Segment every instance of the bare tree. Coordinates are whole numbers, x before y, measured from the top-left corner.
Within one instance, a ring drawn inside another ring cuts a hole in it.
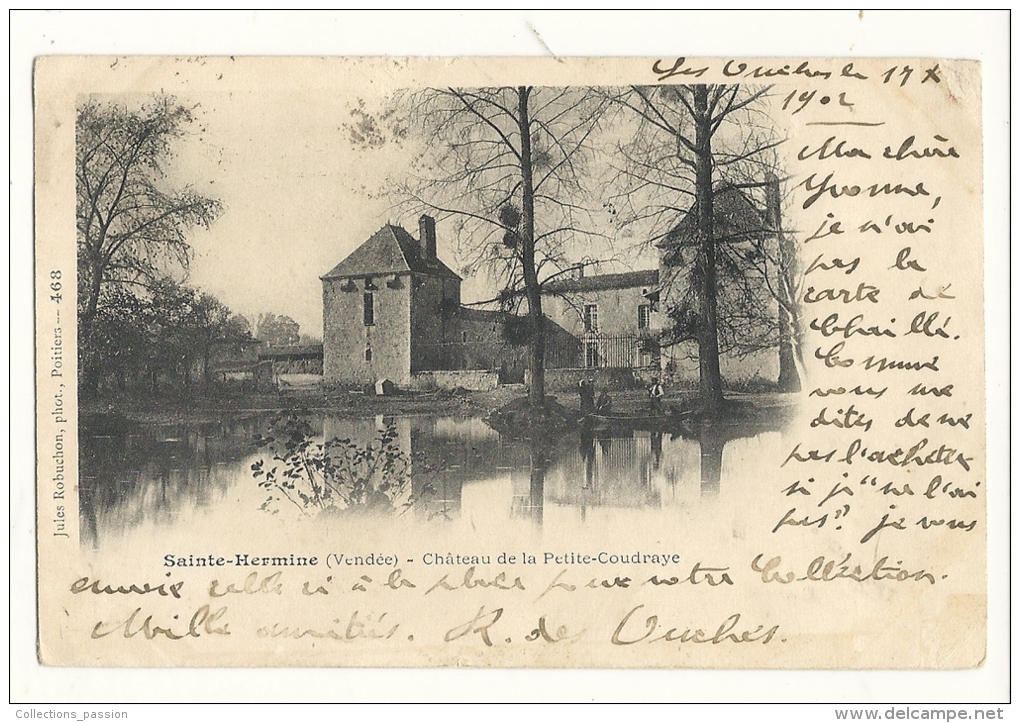
[[[770,295],[777,299],[790,290],[777,284],[770,291],[770,271],[765,261],[779,259],[768,247],[780,237],[766,215],[756,223],[738,219],[718,229],[717,199],[723,191],[751,198],[775,183],[776,149],[783,141],[768,117],[764,102],[769,88],[732,85],[673,85],[652,87],[636,86],[617,94],[613,100],[631,112],[637,123],[631,140],[621,145],[620,173],[626,183],[613,202],[623,209],[626,222],[650,225],[654,242],[676,242],[678,224],[685,219],[692,239],[693,259],[684,256],[682,246],[672,264],[683,272],[687,286],[681,293],[673,331],[681,340],[689,333],[698,344],[700,404],[707,414],[718,413],[723,403],[720,363],[720,328],[734,349],[742,344],[745,350],[779,344],[779,324],[761,324],[771,314],[762,301]],[[720,301],[726,299],[725,314],[720,315]],[[765,203],[749,205],[764,209]]]
[[[782,179],[770,173],[767,177],[766,198],[768,219],[775,236],[774,256],[768,259],[768,250],[764,251],[765,267],[762,272],[771,293],[778,303],[779,325],[779,390],[785,392],[800,392],[803,375],[802,343],[803,335],[802,315],[798,302],[803,279],[803,270],[800,266],[796,246],[790,229],[784,227]],[[769,268],[775,271],[769,275]]]
[[[222,212],[220,203],[196,193],[192,188],[168,189],[167,170],[174,157],[173,146],[185,134],[194,117],[191,110],[166,97],[157,97],[136,109],[90,99],[78,108],[76,126],[76,199],[79,305],[79,347],[87,355],[105,289],[115,287],[151,289],[164,278],[170,266],[186,270],[192,253],[186,237],[189,230],[196,225],[207,227]],[[93,376],[86,359],[86,386]]]
[[[504,312],[527,312],[531,378],[530,399],[532,408],[544,408],[545,342],[542,301],[548,282],[563,274],[606,236],[598,230],[594,207],[601,213],[601,204],[591,202],[595,194],[587,174],[592,166],[594,139],[609,103],[606,97],[584,88],[517,87],[432,89],[408,95],[409,126],[429,141],[419,161],[416,176],[401,186],[401,194],[409,207],[423,208],[451,220],[469,273],[486,269],[502,288],[497,297]]]

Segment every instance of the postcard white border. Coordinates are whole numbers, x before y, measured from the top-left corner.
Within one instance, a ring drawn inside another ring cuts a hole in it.
[[[10,321],[11,437],[10,511],[11,609],[11,700],[24,702],[97,701],[197,701],[511,700],[770,701],[1008,701],[1009,612],[1008,608],[1009,444],[1009,314],[1001,300],[1009,298],[1009,267],[995,261],[1009,256],[1008,80],[1009,12],[884,12],[830,11],[603,13],[586,11],[410,12],[303,13],[293,12],[15,12],[11,14],[10,119],[11,218]],[[108,670],[44,668],[36,660],[34,507],[33,400],[28,381],[33,378],[32,257],[32,149],[31,62],[42,54],[385,55],[550,55],[570,56],[770,56],[921,56],[979,59],[983,64],[986,231],[986,329],[989,479],[1000,481],[988,505],[988,658],[983,668],[969,671],[923,672],[646,671],[426,670],[403,671],[211,670]]]

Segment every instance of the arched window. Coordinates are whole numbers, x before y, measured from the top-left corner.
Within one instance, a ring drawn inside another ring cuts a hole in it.
[[[373,355],[371,348],[366,348],[364,353],[365,361],[372,361],[372,353]]]

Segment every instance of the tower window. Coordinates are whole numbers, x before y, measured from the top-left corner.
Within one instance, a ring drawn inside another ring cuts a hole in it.
[[[363,318],[365,326],[374,326],[374,295],[371,293],[364,293],[363,298]]]
[[[371,348],[366,348],[364,353],[365,361],[372,361],[372,356],[373,356]]]

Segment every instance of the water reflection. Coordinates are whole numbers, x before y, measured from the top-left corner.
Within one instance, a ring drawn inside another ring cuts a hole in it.
[[[544,440],[540,439],[533,439],[528,444],[528,460],[530,469],[527,488],[513,498],[513,502],[510,515],[534,521],[539,526],[543,522],[545,498],[545,486],[546,474],[551,462],[550,452]]]
[[[580,456],[560,455],[558,462],[552,466],[551,484],[547,496],[549,503],[577,507],[583,516],[589,507],[661,507],[661,499],[651,481],[657,464],[648,434],[618,430],[590,429],[580,431]]]
[[[503,437],[477,418],[415,417],[351,419],[318,414],[312,425],[319,438],[345,437],[367,444],[391,423],[396,427],[399,448],[412,460],[411,485],[395,503],[394,513],[431,525],[456,520],[526,520],[537,526],[548,524],[550,511],[569,512],[583,522],[595,510],[627,509],[653,511],[691,509],[716,499],[730,485],[747,485],[764,455],[777,449],[778,433],[768,429],[742,430],[738,428],[707,425],[674,434],[612,428],[584,428],[552,439],[520,440]],[[214,422],[165,425],[128,425],[119,429],[82,428],[80,500],[81,543],[95,547],[145,525],[185,527],[197,509],[214,514],[223,507],[255,526],[263,513],[257,509],[263,497],[251,475],[250,464],[264,456],[253,446],[253,435],[268,430],[268,414]],[[402,501],[414,501],[405,510]]]
[[[243,478],[253,452],[252,440],[255,433],[264,430],[266,421],[263,415],[226,421],[151,425],[126,424],[82,425],[79,449],[79,506],[81,526],[80,536],[83,544],[98,547],[104,537],[147,522],[173,526],[189,510],[211,506],[222,500]]]

